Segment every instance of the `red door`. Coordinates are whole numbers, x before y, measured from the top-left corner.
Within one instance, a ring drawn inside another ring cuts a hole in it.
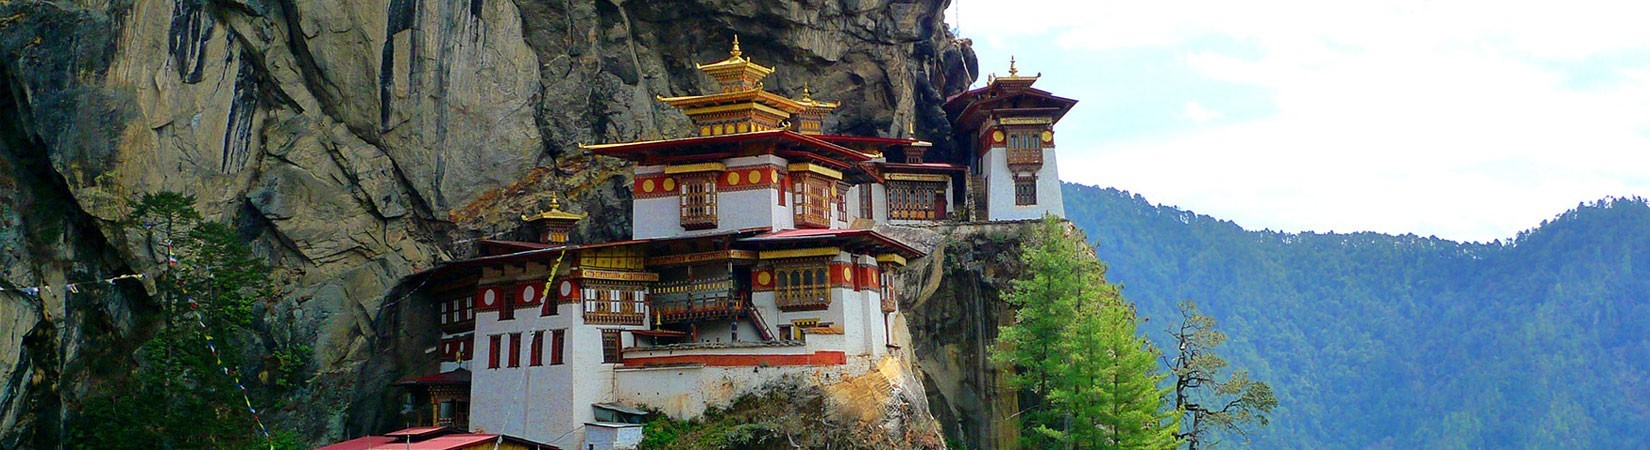
[[[934,210],[933,217],[937,220],[944,220],[946,217],[946,198],[944,190],[935,190]]]

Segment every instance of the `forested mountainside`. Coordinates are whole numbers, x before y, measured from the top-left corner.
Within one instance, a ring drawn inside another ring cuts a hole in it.
[[[1143,329],[1162,344],[1177,301],[1192,298],[1232,336],[1224,351],[1234,365],[1249,369],[1273,386],[1281,403],[1269,427],[1252,436],[1257,448],[1633,448],[1650,440],[1650,341],[1650,205],[1643,198],[1607,199],[1581,205],[1511,239],[1488,243],[1464,243],[1415,235],[1292,233],[1244,230],[1233,223],[1173,207],[1154,205],[1138,194],[1067,183],[1064,192],[1069,219],[1087,232],[1102,260],[1109,264],[1108,280],[1119,284],[1148,320]]]

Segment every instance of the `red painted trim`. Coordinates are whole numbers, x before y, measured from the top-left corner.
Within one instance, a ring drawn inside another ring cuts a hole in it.
[[[842,365],[846,363],[846,354],[840,351],[821,351],[810,354],[790,355],[674,355],[650,357],[628,357],[623,360],[626,367],[638,367],[654,365],[699,364],[716,367],[807,366]]]

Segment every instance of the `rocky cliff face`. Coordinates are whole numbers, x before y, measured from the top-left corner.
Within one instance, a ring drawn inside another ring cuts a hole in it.
[[[1019,423],[1013,418],[1023,406],[1017,390],[1010,388],[1000,369],[987,359],[1000,327],[1013,322],[1014,310],[1001,297],[1022,274],[1021,249],[1036,223],[1032,222],[1006,222],[1002,223],[966,223],[924,227],[920,240],[934,248],[928,256],[912,260],[897,278],[901,307],[907,316],[910,338],[927,394],[931,412],[948,440],[970,449],[1019,449]],[[1068,223],[1068,233],[1082,234]]]
[[[628,232],[627,173],[619,161],[586,155],[573,144],[686,135],[687,119],[652,98],[702,92],[714,84],[692,65],[722,59],[732,36],[738,33],[747,56],[777,68],[768,89],[792,94],[808,83],[818,98],[844,104],[826,128],[846,133],[892,136],[914,121],[918,135],[947,150],[949,130],[938,104],[973,81],[973,55],[941,22],[945,1],[874,0],[630,2],[619,0],[507,0],[342,2],[307,0],[85,0],[0,3],[0,214],[0,327],[0,447],[52,447],[79,401],[130,369],[132,345],[150,334],[156,308],[142,285],[118,285],[72,295],[56,290],[27,296],[9,288],[61,284],[153,269],[157,261],[114,223],[129,212],[125,201],[146,192],[169,190],[195,194],[208,218],[232,222],[278,269],[282,300],[258,306],[257,336],[266,344],[311,343],[315,350],[311,381],[270,415],[277,426],[322,440],[360,433],[383,419],[382,385],[427,363],[417,338],[431,315],[405,298],[418,287],[400,284],[407,275],[470,252],[467,238],[523,237],[517,216],[538,211],[552,191],[592,216],[578,233],[589,240],[622,237]]]

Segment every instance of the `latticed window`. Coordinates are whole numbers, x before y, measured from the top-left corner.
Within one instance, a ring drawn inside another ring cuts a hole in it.
[[[938,196],[945,191],[943,183],[923,182],[893,182],[888,185],[889,199],[889,219],[912,220],[943,219],[944,215],[937,201]]]
[[[681,226],[686,229],[694,229],[713,228],[717,226],[716,181],[717,177],[715,172],[688,174],[679,178],[680,185]]]
[[[823,309],[828,307],[830,302],[828,270],[825,261],[814,263],[790,265],[775,268],[776,281],[775,286],[776,303],[779,308],[786,311]]]
[[[1017,175],[1014,182],[1015,192],[1015,199],[1016,205],[1037,205],[1037,180],[1035,175]]]
[[[834,184],[833,180],[815,176],[794,176],[793,190],[797,198],[794,204],[795,219],[797,227],[829,227],[830,208]]]
[[[592,283],[586,285],[582,291],[584,302],[584,322],[594,324],[639,325],[644,323],[646,292],[642,286],[625,283]]]
[[[1012,166],[1029,165],[1042,165],[1042,142],[1039,130],[1019,130],[1010,132],[1007,163]]]

